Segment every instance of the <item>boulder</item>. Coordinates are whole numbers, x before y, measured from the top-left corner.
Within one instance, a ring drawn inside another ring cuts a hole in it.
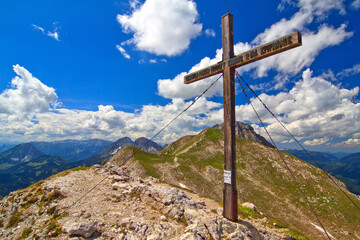
[[[241,205],[244,207],[245,207],[253,209],[255,212],[257,208],[256,207],[253,203],[246,202]]]
[[[78,235],[82,236],[86,238],[90,237],[93,233],[97,231],[97,229],[98,221],[94,220],[93,221],[77,223],[78,222],[69,222],[65,223],[63,227],[62,227],[64,232],[66,232],[70,235]]]

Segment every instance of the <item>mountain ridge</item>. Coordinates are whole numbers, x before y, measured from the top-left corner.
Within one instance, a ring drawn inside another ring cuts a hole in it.
[[[102,150],[111,144],[113,142],[105,140],[99,139],[77,140],[69,139],[67,140],[56,141],[48,142],[30,142],[34,147],[46,154],[58,156],[70,162],[80,161],[88,158],[94,155]]]
[[[5,195],[12,191],[26,187],[35,182],[50,176],[58,172],[66,169],[68,165],[68,162],[57,156],[47,155],[37,149],[30,143],[24,143],[26,144],[21,144],[0,154],[0,197]]]
[[[163,149],[160,145],[145,138],[137,138],[134,143],[129,137],[119,139],[113,143],[100,139],[78,140],[66,140],[50,142],[32,142],[19,144],[10,149],[0,153],[0,198],[12,191],[26,187],[32,183],[45,178],[60,171],[84,165],[89,165],[100,164],[111,157],[120,149],[125,146],[129,146],[136,145],[140,147],[144,142],[148,142],[148,146],[144,149],[153,152],[157,152]],[[89,158],[77,160],[76,159],[89,154],[93,154]],[[65,160],[60,156],[66,156]],[[24,169],[26,165],[28,168]]]
[[[187,205],[190,193],[208,198],[215,202],[221,203],[224,182],[223,175],[223,131],[209,128],[194,136],[187,136],[179,139],[157,154],[148,153],[131,146],[122,147],[107,161],[92,167],[80,167],[59,173],[22,190],[12,193],[1,201],[3,208],[0,225],[3,229],[0,234],[4,238],[17,237],[23,234],[29,237],[53,237],[64,239],[81,234],[86,238],[91,236],[100,239],[107,239],[113,236],[144,238],[157,233],[157,239],[168,238],[186,239],[207,238],[211,236],[216,239],[223,234],[231,239],[240,239],[250,235],[254,239],[262,239],[260,233],[270,238],[263,239],[299,239],[322,238],[323,234],[318,228],[318,224],[297,189],[294,181],[288,174],[276,150],[259,143],[240,138],[236,138],[238,202],[240,225],[234,225],[222,220],[221,214],[216,208],[203,211],[192,203]],[[360,217],[342,194],[319,169],[284,152],[284,157],[324,225],[331,235],[338,239],[352,237],[360,240],[359,224]],[[195,204],[204,206],[209,203],[202,198]],[[360,200],[354,195],[347,192],[356,203],[360,205]],[[215,229],[236,229],[236,232],[222,232]],[[91,232],[80,231],[79,226],[86,226]],[[175,189],[182,188],[189,192],[184,194]],[[172,229],[179,229],[180,235],[174,235]],[[241,224],[241,221],[251,222],[251,225]],[[161,229],[159,222],[168,227]],[[224,224],[230,228],[221,228],[220,224]],[[342,182],[335,180],[340,186],[344,187]],[[142,229],[149,229],[148,235]],[[164,189],[164,184],[172,187]]]
[[[270,143],[262,136],[256,133],[252,126],[249,125],[239,121],[236,121],[235,124],[235,136],[239,138],[241,138],[255,142],[257,142],[266,146],[274,148],[274,146]],[[217,124],[212,127],[212,128],[222,130],[223,132],[224,128],[224,124],[222,122],[221,124]]]
[[[197,194],[213,198],[221,201],[223,193],[223,143],[223,133],[216,129],[206,129],[197,135],[180,138],[157,155],[148,154],[130,147],[122,149],[110,159],[109,163],[116,165],[122,165],[126,160],[126,165],[133,171],[141,177],[150,176],[157,178],[166,183],[177,186],[185,186]],[[236,142],[237,160],[237,182],[239,198],[239,202],[253,202],[259,211],[270,217],[315,239],[322,238],[322,233],[310,223],[317,222],[298,190],[295,183],[288,173],[276,150],[255,142],[237,138]],[[323,223],[335,238],[345,237],[347,232],[360,239],[360,233],[356,225],[360,221],[360,217],[347,198],[334,185],[321,170],[291,155],[283,153],[283,157],[301,186],[305,186],[304,191],[309,198]],[[345,186],[342,182],[335,180],[354,201],[360,204],[358,197],[346,190]],[[336,231],[340,225],[343,230],[341,233]]]
[[[163,148],[163,147],[155,142],[143,137],[139,138],[134,141],[132,141],[129,137],[125,137],[119,139],[100,152],[82,162],[86,165],[89,166],[96,164],[100,164],[108,160],[121,149],[127,146],[134,146],[139,148],[141,147],[145,148],[142,150],[148,151],[151,153],[156,153],[160,152]],[[144,144],[147,143],[146,147]]]

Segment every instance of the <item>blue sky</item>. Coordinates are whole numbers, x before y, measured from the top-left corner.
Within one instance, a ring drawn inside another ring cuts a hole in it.
[[[264,101],[306,147],[312,150],[360,152],[360,105],[359,101],[360,49],[360,0],[320,0],[244,1],[134,0],[100,1],[90,0],[68,1],[20,0],[0,2],[0,142],[17,142],[99,138],[113,140],[127,136],[133,139],[143,136],[150,138],[164,126],[215,80],[217,76],[189,85],[182,84],[184,74],[221,61],[221,17],[229,11],[234,15],[234,41],[236,54],[295,31],[300,31],[303,36],[303,46],[237,69]],[[201,129],[223,122],[222,99],[222,82],[220,81],[187,112],[154,141],[169,143],[184,135],[197,133]],[[260,134],[265,135],[257,119],[237,85],[236,119],[251,124]],[[274,120],[263,110],[258,102],[254,100],[255,105],[273,137],[281,147],[294,147],[291,140]]]

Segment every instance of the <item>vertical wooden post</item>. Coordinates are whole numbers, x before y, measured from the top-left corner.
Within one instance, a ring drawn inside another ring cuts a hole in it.
[[[223,204],[224,204],[223,211],[223,216],[232,221],[237,221],[238,215],[236,181],[236,154],[235,123],[235,88],[234,81],[235,69],[229,67],[226,63],[223,73],[223,82],[224,104],[224,154],[225,158],[224,165],[224,174],[229,174],[231,178],[231,181],[225,181],[224,185]],[[223,53],[223,62],[234,57],[234,52],[233,45],[234,47],[233,34],[233,16],[229,13],[222,17],[222,31]]]
[[[236,150],[235,127],[235,88],[234,81],[236,68],[273,55],[302,45],[301,32],[295,32],[247,51],[238,55],[234,56],[233,25],[233,16],[229,13],[222,17],[222,32],[223,52],[222,61],[184,76],[184,83],[189,84],[214,75],[223,72],[224,113],[224,179],[223,208],[223,216],[228,219],[235,222],[238,220],[237,194],[236,179]]]

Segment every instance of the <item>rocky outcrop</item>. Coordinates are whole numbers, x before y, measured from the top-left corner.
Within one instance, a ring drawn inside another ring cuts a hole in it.
[[[242,138],[248,140],[259,143],[266,146],[274,148],[274,146],[270,143],[263,137],[255,132],[253,128],[249,125],[238,121],[235,124],[235,131],[236,137]],[[224,130],[224,127],[223,122],[222,124],[218,124],[212,127],[212,128],[217,129]]]
[[[97,165],[87,170],[79,171],[66,171],[21,191],[13,192],[1,201],[0,239],[44,239],[48,238],[65,239],[72,237],[99,239],[179,239],[185,240],[192,239],[283,239],[283,235],[262,227],[256,228],[249,223],[245,224],[239,219],[238,223],[231,222],[221,216],[221,206],[216,203],[210,208],[201,197],[192,194],[192,197],[184,191],[161,183],[157,179],[150,177],[146,179],[137,178],[127,167],[119,167],[109,164],[103,166]]]

